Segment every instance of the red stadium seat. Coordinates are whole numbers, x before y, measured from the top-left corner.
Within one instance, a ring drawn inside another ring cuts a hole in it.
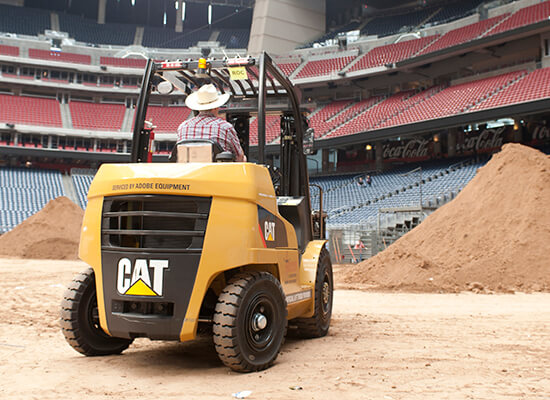
[[[372,68],[395,63],[411,57],[435,40],[439,36],[435,35],[422,38],[377,47],[371,50],[360,58],[347,72],[350,72]]]
[[[57,100],[52,99],[17,96],[0,94],[0,121],[8,123],[44,126],[62,127],[61,113],[59,104]]]
[[[4,45],[0,45],[0,55],[4,55],[18,57],[19,55],[19,48],[14,46]]]
[[[149,106],[147,110],[147,115],[146,119],[152,122],[157,127],[154,132],[164,132],[175,133],[179,125],[189,117],[191,113],[191,110],[183,106],[171,106],[167,107],[155,106]]]
[[[550,68],[545,68],[534,71],[507,87],[473,107],[470,111],[474,111],[504,106],[506,105],[541,99],[550,97]]]
[[[329,75],[336,73],[341,70],[349,64],[355,57],[353,56],[344,56],[312,61],[307,62],[305,66],[301,69],[295,77],[295,79],[324,76]]]
[[[506,14],[498,16],[449,31],[419,53],[418,55],[424,54],[450,47],[473,40],[481,36],[485,32],[508,16],[510,14]]]
[[[47,50],[37,49],[29,49],[29,57],[32,58],[70,63],[91,64],[91,56],[89,55],[78,54],[65,52]]]
[[[283,63],[276,63],[276,64],[286,76],[290,76],[297,68],[301,63],[301,62],[297,61],[299,62]]]
[[[145,68],[146,60],[142,58],[138,59],[129,58],[107,57],[102,56],[100,59],[100,64],[103,65],[117,67],[132,68],[141,69]]]
[[[70,101],[69,106],[72,118],[73,127],[77,129],[103,130],[118,131],[121,129],[126,109],[125,105],[119,104],[91,103],[76,101]]]
[[[545,1],[545,2],[536,4],[528,7],[523,8],[517,11],[508,18],[487,32],[484,36],[487,36],[510,30],[545,20],[550,17],[550,1]]]
[[[280,131],[280,117],[272,115],[266,115],[265,129],[266,133],[266,143],[270,143],[279,137]],[[249,131],[250,141],[250,145],[258,145],[258,119],[254,118],[250,123]]]
[[[510,84],[525,74],[525,70],[513,72],[479,80],[456,85],[449,87],[418,103],[412,107],[396,115],[380,126],[382,127],[393,126],[440,118],[468,111],[472,107],[479,102]]]

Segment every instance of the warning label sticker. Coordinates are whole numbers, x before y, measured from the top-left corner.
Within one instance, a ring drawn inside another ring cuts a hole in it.
[[[244,80],[248,79],[248,75],[245,67],[231,67],[229,68],[228,68],[230,75],[230,79],[233,80]]]

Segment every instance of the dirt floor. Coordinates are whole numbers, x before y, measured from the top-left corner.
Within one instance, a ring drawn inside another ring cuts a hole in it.
[[[550,294],[431,294],[387,293],[336,289],[333,322],[329,336],[315,340],[287,340],[275,365],[270,370],[248,374],[235,373],[222,366],[209,339],[205,338],[191,343],[151,342],[145,339],[138,340],[121,356],[87,358],[74,351],[65,341],[57,325],[59,304],[65,285],[86,265],[77,261],[1,260],[0,265],[0,280],[4,294],[0,324],[0,399],[73,399],[79,397],[87,399],[232,399],[232,393],[247,390],[253,391],[248,399],[465,399],[549,399],[550,393]]]

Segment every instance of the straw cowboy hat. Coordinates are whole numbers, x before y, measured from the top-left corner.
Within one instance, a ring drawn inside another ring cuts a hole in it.
[[[230,95],[229,93],[222,94],[218,93],[216,87],[212,84],[206,84],[201,86],[199,90],[195,91],[186,98],[185,103],[187,107],[193,110],[199,111],[208,110],[214,109],[219,107],[226,103],[229,99]]]

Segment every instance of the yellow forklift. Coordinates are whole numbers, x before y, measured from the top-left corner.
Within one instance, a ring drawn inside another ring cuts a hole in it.
[[[245,372],[262,370],[272,365],[278,354],[288,330],[302,337],[320,337],[327,334],[331,320],[333,291],[332,267],[324,236],[325,223],[323,209],[311,211],[309,180],[305,153],[311,148],[313,137],[300,106],[299,92],[266,53],[256,58],[205,59],[156,63],[148,59],[137,105],[130,164],[105,164],[100,167],[89,189],[87,207],[82,226],[79,255],[91,267],[75,277],[64,296],[61,311],[61,329],[68,343],[77,351],[88,356],[118,354],[125,350],[135,338],[146,337],[152,340],[193,340],[201,326],[211,329],[216,350],[222,362],[233,370]],[[145,119],[151,91],[179,90],[188,94],[206,83],[214,84],[221,93],[231,93],[232,97],[225,110],[226,118],[235,127],[246,155],[250,159],[249,121],[252,115],[258,119],[257,163],[231,161],[231,156],[214,144],[209,148],[211,159],[201,162],[150,163],[152,127]],[[265,136],[266,114],[280,115],[280,169],[265,165]]]

